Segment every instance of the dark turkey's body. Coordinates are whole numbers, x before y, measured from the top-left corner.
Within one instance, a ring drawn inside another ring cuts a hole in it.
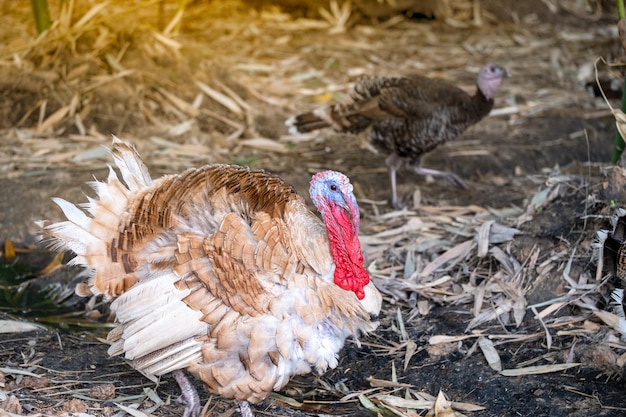
[[[433,80],[423,77],[410,77],[412,78],[387,79],[393,87],[385,87],[380,93],[379,108],[394,116],[377,119],[370,119],[371,130],[369,136],[372,144],[378,149],[387,153],[393,153],[412,162],[438,146],[459,136],[467,128],[487,116],[493,107],[494,99],[488,99],[479,91],[477,95],[471,96],[462,90],[442,80]],[[381,84],[381,79],[373,79],[357,86],[365,86],[376,83]],[[358,88],[352,99],[360,92]]]
[[[493,96],[506,72],[503,68],[495,64],[487,64],[479,73],[476,93],[471,95],[447,81],[419,76],[403,77],[364,77],[356,83],[350,97],[350,102],[345,104],[334,104],[290,118],[287,123],[292,133],[302,133],[329,127],[339,132],[358,133],[368,130],[369,140],[378,150],[389,155],[387,162],[390,171],[392,192],[392,205],[398,205],[394,175],[404,159],[416,173],[446,176],[458,185],[465,185],[455,174],[420,168],[421,156],[438,146],[459,136],[463,131],[489,114],[494,104]]]

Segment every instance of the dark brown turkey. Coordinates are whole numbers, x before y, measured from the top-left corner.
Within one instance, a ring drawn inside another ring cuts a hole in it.
[[[446,177],[458,186],[466,188],[465,184],[456,174],[420,167],[422,156],[436,147],[459,136],[470,126],[478,122],[489,114],[494,104],[494,95],[507,73],[505,69],[495,63],[488,63],[478,73],[476,94],[471,95],[447,81],[419,76],[401,77],[364,77],[355,84],[348,103],[328,105],[290,118],[285,122],[292,134],[309,132],[329,127],[339,132],[356,133],[369,129],[369,140],[380,151],[388,155],[386,161],[390,174],[392,196],[391,205],[396,208],[401,206],[398,199],[396,185],[396,173],[403,160],[407,161],[407,166],[418,174]]]

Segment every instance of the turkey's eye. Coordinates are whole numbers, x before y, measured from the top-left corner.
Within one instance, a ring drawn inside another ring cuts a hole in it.
[[[334,184],[331,184],[330,186],[330,190],[333,191],[338,191],[338,186]]]

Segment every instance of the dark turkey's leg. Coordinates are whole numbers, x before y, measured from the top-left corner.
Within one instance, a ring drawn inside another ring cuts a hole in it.
[[[422,175],[426,175],[437,176],[442,177],[447,179],[457,186],[464,189],[468,189],[468,187],[465,183],[460,177],[453,173],[444,171],[440,171],[432,169],[417,167],[412,167],[415,173]]]
[[[401,166],[402,160],[398,155],[394,154],[390,154],[386,159],[386,163],[388,167],[390,176],[391,194],[390,204],[394,209],[399,209],[403,208],[403,204],[400,204],[397,194],[396,177],[396,173],[399,167]]]
[[[421,175],[430,175],[436,177],[442,177],[447,179],[457,186],[464,189],[468,189],[468,187],[462,179],[454,173],[425,168],[420,166],[421,162],[421,158],[418,158],[411,161],[407,164],[408,168],[413,170],[416,174]]]
[[[183,416],[184,417],[199,417],[201,410],[201,402],[197,391],[185,375],[183,370],[178,369],[178,370],[173,371],[173,375],[177,382],[181,390],[181,398],[178,400],[186,405]]]

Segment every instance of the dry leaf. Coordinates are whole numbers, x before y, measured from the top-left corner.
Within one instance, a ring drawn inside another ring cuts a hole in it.
[[[406,351],[404,361],[404,366],[403,370],[406,372],[409,362],[412,357],[417,351],[417,345],[414,341],[410,340],[406,342]]]
[[[559,372],[576,367],[581,365],[581,363],[570,363],[568,364],[556,364],[546,365],[532,366],[521,368],[504,370],[500,372],[501,375],[506,376],[515,376],[532,375]]]
[[[51,272],[62,264],[62,261],[65,254],[65,252],[58,252],[54,257],[39,273],[43,275],[45,275]]]
[[[487,310],[482,312],[477,316],[473,319],[470,322],[465,330],[468,331],[477,326],[481,324],[492,320],[500,316],[509,312],[513,309],[513,304],[512,300],[507,300],[495,308],[490,308]]]
[[[468,240],[450,249],[435,259],[422,270],[419,277],[426,277],[432,274],[436,270],[447,262],[453,260],[453,259],[464,258],[470,253],[475,243],[473,240]]]
[[[195,81],[195,83],[200,89],[204,93],[209,97],[215,101],[229,110],[239,115],[243,115],[243,111],[239,105],[234,100],[222,93],[199,81]]]
[[[315,103],[321,103],[319,104],[326,103],[332,101],[335,97],[334,93],[328,92],[323,94],[312,97],[312,101]]]
[[[600,318],[603,322],[615,330],[622,334],[626,334],[626,319],[622,318],[615,314],[606,311],[598,310],[593,312],[596,316]]]
[[[108,7],[109,1],[104,1],[95,5],[80,18],[73,26],[74,29],[78,29],[85,25],[96,15],[102,10]]]
[[[119,407],[122,410],[134,417],[151,417],[151,415],[138,410],[132,407],[126,406],[122,404],[118,403],[114,404]]]
[[[175,107],[184,112],[188,115],[193,117],[197,117],[200,113],[198,109],[189,104],[175,95],[162,88],[155,87],[155,89],[171,102]]]
[[[449,343],[456,342],[476,337],[480,337],[480,334],[471,334],[473,335],[452,336],[442,335],[438,335],[432,336],[429,340],[429,345],[435,345],[445,343]]]
[[[478,344],[490,367],[498,372],[502,371],[502,365],[501,360],[497,351],[494,346],[493,342],[489,339],[481,336],[478,340]]]
[[[453,417],[457,416],[453,409],[451,404],[446,398],[442,391],[439,391],[437,398],[434,405],[434,414],[435,417]],[[434,415],[428,412],[427,416]]]
[[[6,412],[11,414],[6,414],[12,417],[22,415],[22,407],[18,398],[14,395],[10,395],[5,400],[0,403],[0,415],[4,416]]]
[[[622,137],[626,139],[626,116],[621,109],[614,109],[609,102],[602,88],[599,89],[607,105],[611,110],[616,122],[617,129]],[[597,59],[594,65],[595,69],[596,81],[597,85],[600,86],[600,82],[598,77],[597,64],[598,60]],[[620,41],[622,38],[620,34]],[[603,59],[599,58],[600,59],[604,61]],[[624,25],[624,23],[621,24]],[[618,26],[619,29],[619,23]]]
[[[176,51],[182,49],[182,44],[167,36],[157,32],[153,32],[152,35],[154,38],[162,44]]]
[[[4,260],[7,262],[11,262],[16,256],[16,254],[14,246],[12,241],[8,239],[5,240],[4,249]]]
[[[41,134],[47,131],[55,126],[62,121],[72,108],[70,104],[62,107],[47,118],[43,122],[38,125],[36,130],[37,134]]]
[[[495,222],[494,220],[490,220],[483,223],[479,229],[476,238],[478,246],[477,255],[480,259],[488,254],[489,246],[489,240],[490,228]]]
[[[392,395],[377,395],[376,398],[382,402],[389,405],[393,407],[412,409],[416,410],[423,409],[428,409],[434,406],[433,401],[427,400],[420,400],[408,399]]]
[[[366,379],[372,387],[381,387],[388,388],[386,387],[397,388],[399,387],[404,388],[408,388],[413,387],[411,384],[401,383],[394,381],[385,380],[376,378],[370,376]]]
[[[44,330],[45,327],[35,324],[31,323],[12,320],[0,320],[0,333],[14,333],[27,332],[39,330]]]
[[[242,145],[262,150],[274,152],[284,154],[289,153],[289,149],[285,145],[273,140],[266,138],[253,138],[239,141],[238,143]]]

